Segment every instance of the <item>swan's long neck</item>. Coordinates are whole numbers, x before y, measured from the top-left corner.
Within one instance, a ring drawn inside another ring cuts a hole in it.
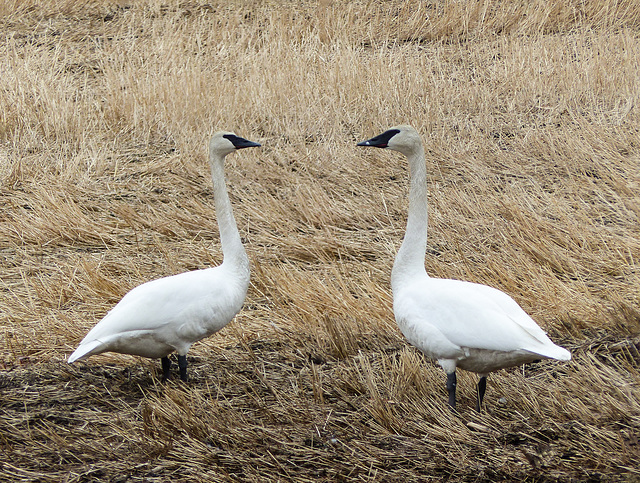
[[[410,181],[408,215],[405,237],[396,256],[392,272],[392,288],[394,292],[413,277],[421,274],[426,275],[424,264],[427,239],[427,225],[428,221],[427,206],[427,192],[426,165],[423,147],[419,147],[407,156],[410,168]]]
[[[223,264],[232,268],[238,271],[248,279],[249,271],[249,261],[239,234],[226,187],[224,171],[224,158],[212,152],[210,161],[213,184],[214,198],[217,218],[223,254]]]

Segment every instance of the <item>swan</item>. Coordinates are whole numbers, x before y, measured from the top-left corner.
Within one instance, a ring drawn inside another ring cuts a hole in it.
[[[436,359],[447,375],[448,404],[455,411],[456,404],[456,368],[474,372],[480,376],[477,388],[477,410],[480,411],[486,388],[486,379],[489,372],[543,358],[567,361],[571,359],[569,351],[554,344],[530,316],[508,295],[493,287],[465,281],[429,277],[424,266],[427,237],[427,192],[426,165],[423,144],[417,131],[409,125],[399,125],[357,145],[395,150],[407,156],[410,168],[410,183],[408,217],[404,239],[394,261],[391,277],[394,315],[400,330],[409,342],[430,358]]]
[[[91,329],[68,359],[69,364],[103,352],[114,352],[162,359],[163,381],[169,379],[171,364],[168,355],[175,350],[178,354],[178,363],[181,380],[187,381],[187,360],[186,355],[192,344],[218,331],[228,324],[240,310],[244,302],[250,279],[250,265],[238,231],[226,188],[224,172],[224,158],[235,150],[261,145],[238,136],[231,132],[216,132],[209,142],[209,158],[213,184],[214,199],[223,255],[223,263],[216,267],[187,272],[150,281],[134,288],[101,320]]]

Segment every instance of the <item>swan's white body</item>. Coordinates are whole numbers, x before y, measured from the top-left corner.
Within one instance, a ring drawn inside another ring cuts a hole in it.
[[[242,307],[249,282],[248,272],[239,276],[223,265],[218,267],[184,273],[151,281],[132,289],[98,324],[91,329],[74,353],[69,358],[69,363],[86,358],[91,355],[109,351],[152,358],[162,358],[175,351],[184,356],[194,343],[218,331],[230,322]]]
[[[484,378],[489,372],[543,358],[570,360],[570,352],[553,343],[529,315],[507,294],[489,286],[457,280],[432,278],[427,275],[424,265],[427,236],[427,202],[426,169],[423,145],[418,133],[411,126],[397,126],[359,145],[393,149],[406,155],[410,164],[411,176],[409,199],[409,211],[405,236],[394,263],[391,280],[392,284],[394,314],[399,328],[408,341],[429,357],[437,360],[449,376],[450,404],[455,407],[455,371],[457,367],[478,373]],[[484,393],[484,382],[479,394],[479,407]]]
[[[164,358],[175,350],[184,362],[184,379],[186,379],[186,355],[192,344],[220,330],[231,321],[243,305],[250,279],[249,261],[239,235],[226,189],[224,177],[224,157],[237,149],[260,145],[226,132],[219,132],[214,135],[210,143],[210,161],[214,190],[214,196],[224,258],[223,263],[217,267],[188,272],[151,281],[132,289],[85,337],[72,355],[68,358],[69,363],[103,352],[116,352],[152,358]],[[165,368],[165,377],[168,377],[168,368],[170,364],[167,358]]]
[[[423,277],[409,277],[406,286],[394,293],[394,314],[400,330],[409,342],[428,356],[438,360],[448,374],[457,367],[484,375],[493,371],[543,358],[570,360],[570,354],[564,349],[553,344],[544,332],[512,298],[497,289],[484,285],[456,280],[429,278],[425,273]]]

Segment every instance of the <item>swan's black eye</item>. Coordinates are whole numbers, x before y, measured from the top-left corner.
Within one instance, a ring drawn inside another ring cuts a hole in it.
[[[398,129],[390,129],[379,135],[375,137],[357,144],[359,146],[368,146],[382,148],[386,148],[391,138],[400,132]]]

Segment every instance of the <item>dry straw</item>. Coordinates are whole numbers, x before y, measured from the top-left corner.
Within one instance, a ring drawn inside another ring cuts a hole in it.
[[[6,1],[0,7],[0,292],[0,391],[0,479],[11,481],[330,481],[634,480],[638,478],[640,277],[638,108],[640,43],[640,7],[632,0],[382,2],[52,1]],[[429,181],[429,236],[426,266],[429,274],[490,284],[512,295],[574,358],[568,365],[548,362],[493,374],[484,414],[473,413],[475,376],[459,375],[461,418],[447,412],[442,371],[406,344],[393,323],[388,274],[406,222],[407,166],[393,153],[356,151],[355,143],[397,123],[412,123],[426,140]],[[70,367],[64,361],[88,329],[131,288],[149,279],[218,264],[221,256],[205,148],[210,133],[223,128],[262,142],[263,149],[228,158],[227,175],[231,199],[254,270],[245,309],[224,331],[192,348],[192,383],[157,386],[156,362],[106,354]]]

